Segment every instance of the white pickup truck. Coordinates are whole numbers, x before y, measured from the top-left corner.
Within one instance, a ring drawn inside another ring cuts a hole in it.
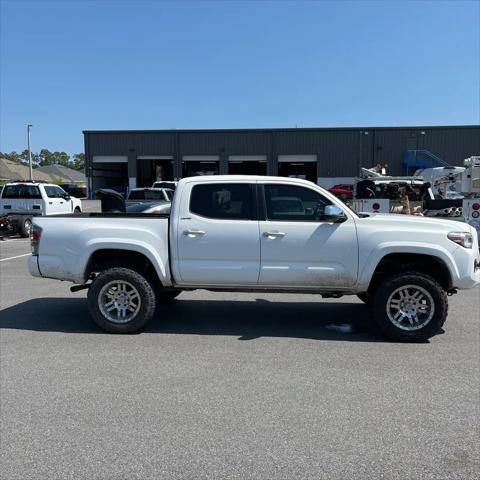
[[[65,217],[35,218],[31,237],[33,255],[27,260],[31,275],[74,282],[73,291],[88,287],[88,306],[93,319],[105,330],[118,333],[134,332],[142,328],[152,317],[158,304],[176,297],[182,290],[205,289],[214,291],[291,292],[311,293],[334,298],[355,294],[370,305],[374,319],[387,337],[402,341],[418,341],[427,339],[439,332],[447,316],[447,294],[480,285],[480,257],[477,233],[469,225],[452,221],[400,215],[358,215],[334,196],[311,182],[297,179],[256,176],[205,176],[181,179],[175,192],[170,215],[115,213],[110,214],[94,213]]]
[[[0,193],[0,227],[4,228],[8,228],[18,233],[23,237],[28,237],[30,233],[33,217],[65,214],[74,213],[78,214],[82,212],[82,205],[81,200],[71,196],[60,187],[54,184],[49,184],[44,182],[28,181],[10,182],[4,186]]]

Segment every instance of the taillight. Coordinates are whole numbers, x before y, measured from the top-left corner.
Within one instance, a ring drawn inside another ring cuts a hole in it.
[[[35,224],[32,224],[30,236],[31,250],[32,254],[34,255],[38,255],[40,241],[42,230],[42,228]]]
[[[472,209],[475,210],[480,210],[480,203],[473,203],[472,205]]]

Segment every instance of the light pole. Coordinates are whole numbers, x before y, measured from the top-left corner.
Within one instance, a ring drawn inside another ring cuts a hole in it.
[[[27,127],[28,146],[29,164],[29,173],[30,181],[32,181],[33,180],[32,167],[31,145],[30,136],[31,127],[34,126],[29,124]]]

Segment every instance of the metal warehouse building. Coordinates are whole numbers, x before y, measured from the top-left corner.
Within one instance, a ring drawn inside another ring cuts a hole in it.
[[[357,176],[361,167],[371,167],[379,164],[388,166],[387,170],[389,175],[404,175],[422,167],[448,165],[461,165],[464,158],[480,154],[480,125],[471,126],[348,128],[245,129],[231,130],[158,130],[136,131],[84,131],[86,170],[90,192],[102,187],[122,189],[149,186],[156,180],[175,180],[187,176],[211,174],[250,174],[292,176],[307,179],[327,186],[341,179]]]

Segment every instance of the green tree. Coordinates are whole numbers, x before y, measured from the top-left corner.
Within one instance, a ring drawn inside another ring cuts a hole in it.
[[[73,156],[73,168],[77,170],[84,170],[85,166],[85,157],[84,153],[78,153]]]
[[[39,164],[42,166],[46,166],[51,165],[54,163],[54,157],[52,152],[51,152],[47,149],[42,149],[39,154],[40,160]]]
[[[61,165],[78,170],[83,170],[85,165],[85,157],[83,153],[77,153],[71,158],[66,152],[60,151],[52,152],[44,147],[39,153],[32,152],[32,163],[34,167],[52,165],[56,164]],[[15,152],[7,153],[0,152],[0,158],[5,158],[12,161],[26,165],[28,165],[29,160],[27,148],[20,153]]]
[[[20,153],[18,158],[17,163],[20,163],[24,165],[28,165],[29,163],[29,154],[27,149],[26,149]],[[33,152],[31,153],[32,157],[32,164],[34,167],[38,166],[40,159],[40,157],[38,153]]]
[[[0,158],[4,158],[12,161],[16,163],[19,162],[20,158],[20,154],[14,151],[13,151],[9,153],[5,152],[6,153],[0,152]]]
[[[67,153],[63,152],[61,152],[55,151],[57,152],[53,152],[54,161],[53,163],[61,165],[68,167],[70,162],[70,157]]]

